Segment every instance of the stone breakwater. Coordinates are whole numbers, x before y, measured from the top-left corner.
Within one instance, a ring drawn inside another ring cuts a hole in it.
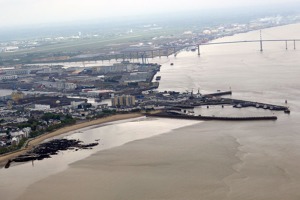
[[[8,160],[8,161],[5,166],[5,168],[9,168],[11,163],[14,162],[25,162],[37,160],[42,160],[46,158],[51,158],[51,155],[55,155],[60,151],[64,151],[68,150],[73,149],[77,151],[80,149],[89,149],[93,147],[98,145],[98,142],[87,144],[82,144],[82,142],[83,141],[71,139],[73,140],[65,139],[55,139],[50,141],[39,145],[30,151],[25,154],[17,156],[16,158]]]
[[[200,116],[187,115],[169,112],[161,112],[163,113],[151,114],[147,114],[148,117],[155,117],[170,118],[179,119],[198,120],[213,120],[232,121],[247,121],[264,120],[277,120],[277,116],[266,116],[248,117],[227,117],[209,116],[204,116],[198,115]]]

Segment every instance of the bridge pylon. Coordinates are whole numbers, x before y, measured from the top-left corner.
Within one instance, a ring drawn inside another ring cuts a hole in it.
[[[260,29],[260,51],[263,52],[263,48],[262,37],[262,31]]]

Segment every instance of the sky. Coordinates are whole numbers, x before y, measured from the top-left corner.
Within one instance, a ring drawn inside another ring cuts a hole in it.
[[[197,11],[219,9],[227,9],[235,7],[263,6],[267,8],[269,5],[286,4],[292,5],[298,3],[299,6],[299,0],[0,0],[0,27],[7,27],[20,26],[34,24],[59,23],[66,22],[73,22],[78,20],[101,19],[108,19],[114,17],[120,17],[142,15],[146,15],[158,13],[184,11]]]

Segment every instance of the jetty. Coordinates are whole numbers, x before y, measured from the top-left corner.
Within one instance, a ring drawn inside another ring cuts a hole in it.
[[[277,120],[277,116],[258,116],[250,117],[252,116],[246,117],[230,117],[212,116],[206,116],[198,115],[200,116],[182,114],[171,112],[159,112],[161,113],[150,114],[146,114],[147,117],[151,117],[168,118],[180,119],[195,120],[203,120],[207,121],[210,120],[229,121],[248,121],[267,120]]]

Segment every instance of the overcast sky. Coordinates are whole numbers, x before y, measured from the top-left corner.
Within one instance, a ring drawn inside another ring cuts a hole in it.
[[[64,22],[80,20],[93,19],[109,18],[113,16],[128,16],[146,14],[167,12],[171,11],[198,10],[218,9],[222,8],[227,9],[231,7],[242,7],[260,5],[264,6],[280,4],[295,4],[299,2],[299,0],[0,0],[0,27],[10,26],[56,22]]]

